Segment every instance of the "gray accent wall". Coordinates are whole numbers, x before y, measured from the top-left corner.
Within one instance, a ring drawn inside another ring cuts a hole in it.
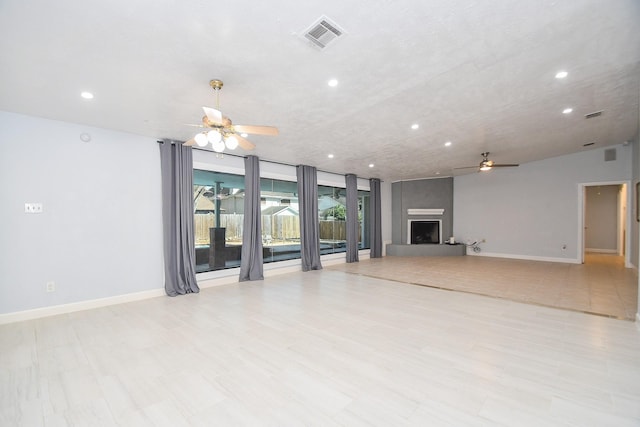
[[[392,182],[392,244],[407,244],[407,225],[409,219],[442,219],[442,237],[443,241],[453,235],[453,178],[428,179]],[[407,209],[444,209],[443,215],[407,215]]]

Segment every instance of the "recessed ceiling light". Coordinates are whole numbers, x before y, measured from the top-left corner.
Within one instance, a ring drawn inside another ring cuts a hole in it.
[[[574,110],[571,108],[566,108],[562,111],[564,115],[565,114],[568,114],[572,112]]]
[[[244,138],[248,137],[248,134],[246,133],[241,133],[240,136]]]
[[[368,165],[370,166],[368,167],[373,168],[374,166],[374,164],[372,163]]]
[[[560,79],[562,79],[568,76],[568,72],[564,71],[559,71],[555,76],[555,78]]]
[[[85,98],[86,99],[93,99],[94,97],[93,93],[84,91],[84,92],[81,93],[81,97]]]
[[[412,124],[411,127],[411,129],[415,129],[414,130],[419,128],[419,124]]]
[[[328,156],[326,157],[330,158],[334,158],[334,155],[332,154],[328,154]]]
[[[446,141],[444,145],[448,147],[452,145],[452,142],[450,141]]]
[[[328,85],[331,87],[336,87],[338,84],[338,80],[336,79],[332,79],[328,81]]]
[[[436,175],[440,175],[440,171],[436,171],[435,174]]]

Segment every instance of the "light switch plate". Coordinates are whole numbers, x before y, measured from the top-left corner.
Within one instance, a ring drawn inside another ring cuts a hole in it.
[[[25,203],[25,213],[34,213],[32,214],[38,213],[42,213],[43,211],[43,207],[42,203]]]

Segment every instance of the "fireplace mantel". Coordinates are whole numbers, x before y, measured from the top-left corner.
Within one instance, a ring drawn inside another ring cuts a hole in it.
[[[433,209],[413,208],[409,208],[411,209],[407,209],[407,214],[410,215],[443,215],[444,213],[444,209]]]

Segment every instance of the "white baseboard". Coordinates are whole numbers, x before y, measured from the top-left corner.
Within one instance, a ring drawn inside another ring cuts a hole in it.
[[[577,259],[566,258],[548,257],[533,256],[514,254],[507,254],[495,253],[483,252],[477,253],[472,251],[468,251],[467,254],[469,256],[474,256],[489,257],[502,258],[515,259],[535,261],[556,262],[561,263],[580,264],[579,260]]]
[[[163,287],[162,289],[157,289],[103,298],[88,300],[72,303],[50,306],[4,314],[0,314],[0,325],[22,321],[35,319],[57,315],[70,313],[124,303],[142,300],[166,295]]]
[[[204,289],[213,287],[218,286],[238,283],[239,279],[238,278],[238,274],[233,274],[235,275],[230,275],[221,277],[204,279],[197,279],[198,286],[200,289]]]
[[[108,306],[147,299],[166,295],[164,288],[157,289],[97,299],[88,300],[9,313],[0,314],[0,325],[52,316]],[[218,286],[238,283],[239,268],[205,273],[200,273],[196,275],[198,286],[202,289]],[[264,265],[264,278],[288,273],[301,271],[300,259],[296,259]],[[345,263],[345,252],[321,256],[322,265],[332,265]],[[370,250],[361,250],[359,254],[359,260],[370,259]]]
[[[585,248],[585,252],[594,253],[613,254],[618,254],[618,251],[615,249],[607,249],[589,248]]]
[[[388,244],[392,244],[392,240],[384,240],[382,246],[382,254],[381,252],[382,257],[385,257],[386,255],[386,248]]]

